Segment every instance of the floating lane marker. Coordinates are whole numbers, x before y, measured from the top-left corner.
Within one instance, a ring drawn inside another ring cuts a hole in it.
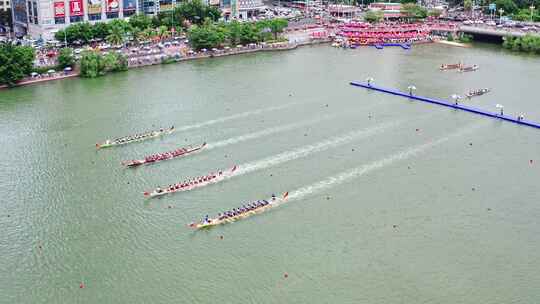
[[[502,120],[518,124],[532,127],[540,129],[540,123],[530,121],[523,119],[515,118],[507,115],[503,115],[498,113],[490,112],[479,109],[472,107],[459,104],[452,103],[447,101],[426,97],[419,96],[405,92],[402,92],[398,90],[391,89],[379,87],[372,84],[356,82],[352,81],[354,82],[350,82],[351,85],[385,93],[393,95],[426,102],[443,106],[485,116]]]

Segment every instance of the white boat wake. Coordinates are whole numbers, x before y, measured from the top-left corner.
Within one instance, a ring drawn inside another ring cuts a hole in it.
[[[218,118],[211,120],[191,125],[186,126],[182,126],[176,129],[178,131],[183,131],[200,128],[211,125],[241,118],[249,117],[249,116],[261,114],[267,112],[275,111],[284,109],[300,104],[296,102],[283,105],[265,108],[252,111],[249,111]]]
[[[333,118],[337,115],[329,115],[327,116],[301,122],[293,123],[263,130],[256,132],[235,137],[209,144],[206,149],[208,150],[222,147],[238,143],[249,140],[255,139],[274,134],[291,130],[305,126],[322,122]]]
[[[414,146],[381,159],[330,177],[318,182],[298,189],[289,193],[288,201],[301,199],[305,197],[328,189],[347,182],[353,179],[358,178],[371,172],[393,164],[393,163],[413,157],[428,150],[444,143],[454,138],[459,137],[473,131],[485,123],[479,123],[460,130],[444,137],[420,145]],[[276,204],[279,205],[286,201],[283,201]]]
[[[264,169],[290,161],[305,157],[315,153],[324,151],[340,144],[344,144],[359,139],[367,138],[378,134],[391,128],[394,128],[402,124],[403,121],[397,121],[395,122],[389,122],[380,124],[373,127],[355,131],[314,144],[288,151],[253,162],[240,165],[237,174],[234,176],[239,176],[259,170]]]

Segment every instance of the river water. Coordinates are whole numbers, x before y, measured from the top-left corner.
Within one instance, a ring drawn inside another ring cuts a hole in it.
[[[492,92],[467,103],[495,112],[495,104],[504,104],[506,113],[524,113],[531,120],[540,121],[537,90],[540,77],[540,58],[510,53],[484,44],[470,49],[425,44],[406,51],[398,48],[345,50],[322,46],[301,48],[293,51],[244,55],[145,68],[94,79],[72,79],[0,92],[0,198],[0,285],[1,303],[508,303],[536,303],[540,298],[540,135],[539,130],[349,86],[348,82],[373,77],[378,85],[404,89],[414,83],[419,95],[443,98],[472,89],[490,87]],[[194,231],[185,226],[194,220],[289,190],[290,200],[268,212],[206,231]],[[144,199],[142,191],[238,164],[240,173],[218,184],[157,199]],[[134,169],[122,168],[120,161],[208,141],[208,149],[195,155]],[[105,139],[174,124],[179,131],[160,139],[96,151],[94,144]],[[438,65],[460,61],[481,66],[474,73],[439,72]]]

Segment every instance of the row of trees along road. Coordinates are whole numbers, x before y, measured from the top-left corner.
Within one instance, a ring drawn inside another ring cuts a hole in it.
[[[116,19],[109,22],[99,22],[92,24],[85,22],[72,24],[63,30],[58,31],[55,35],[55,39],[62,41],[66,40],[70,44],[86,44],[96,39],[105,40],[112,44],[121,44],[129,39],[144,41],[154,37],[158,37],[163,38],[171,35],[169,28],[179,32],[193,24],[200,25],[208,19],[215,22],[220,18],[221,12],[217,8],[206,5],[199,0],[192,0],[184,2],[171,11],[165,12],[161,12],[156,16],[152,17],[142,14],[131,16],[128,21],[121,19]]]
[[[278,40],[278,34],[282,32],[289,25],[286,19],[273,19],[249,23],[250,22],[242,23],[235,21],[227,23],[222,22],[216,23],[209,20],[200,25],[195,25],[190,28],[188,32],[188,38],[193,48],[198,50],[215,48],[227,45],[232,46],[239,44],[245,44],[269,41],[274,41]]]

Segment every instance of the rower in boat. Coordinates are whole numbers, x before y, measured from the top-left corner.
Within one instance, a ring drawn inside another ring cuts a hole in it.
[[[490,92],[490,89],[488,88],[482,88],[484,89],[471,90],[468,94],[467,92],[466,97],[470,98],[476,96],[480,96],[489,92]]]

